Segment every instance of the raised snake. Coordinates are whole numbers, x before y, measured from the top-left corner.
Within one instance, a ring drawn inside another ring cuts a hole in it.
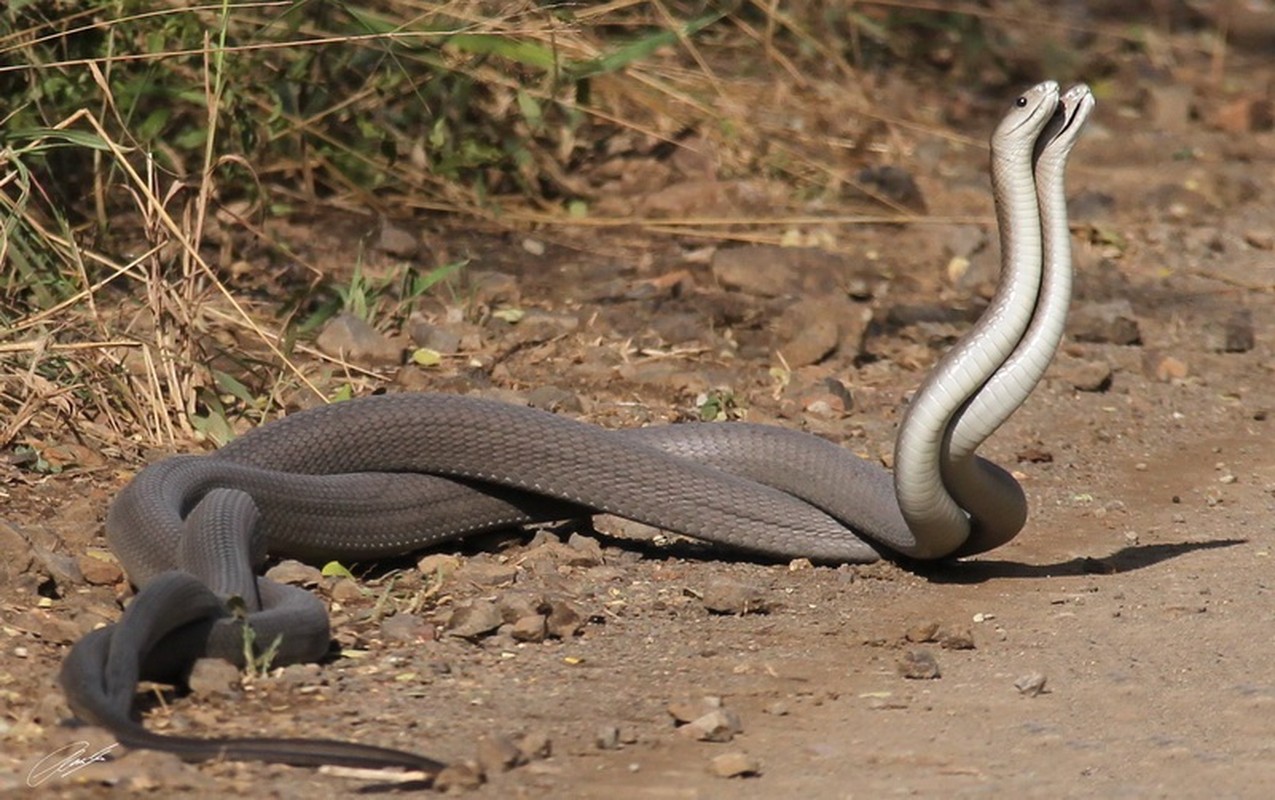
[[[874,561],[878,545],[901,555],[929,559],[980,552],[1009,541],[1026,522],[1022,490],[1010,475],[972,451],[1013,412],[1039,380],[1058,343],[1068,302],[1070,269],[1063,175],[1066,160],[1094,103],[1087,87],[1077,85],[1059,99],[1057,84],[1045,81],[1020,96],[992,135],[992,174],[1002,249],[1002,282],[988,310],[969,333],[944,356],[916,394],[899,429],[894,476],[817,437],[776,427],[744,424],[695,424],[609,431],[530,409],[471,397],[408,394],[364,398],[300,412],[252,431],[213,454],[169,458],[144,469],[113,503],[107,522],[107,538],[139,591],[119,623],[92,632],[72,647],[59,677],[75,714],[108,729],[126,746],[168,750],[189,759],[259,760],[303,765],[398,766],[435,773],[442,765],[415,754],[349,742],[268,738],[204,739],[155,735],[130,717],[138,678],[175,681],[195,657],[212,655],[243,664],[243,623],[229,613],[224,597],[242,597],[258,642],[283,634],[276,664],[319,659],[330,645],[326,608],[316,596],[254,575],[267,553],[313,558],[370,559],[414,550],[467,532],[604,511],[771,557],[804,556],[829,563]]]

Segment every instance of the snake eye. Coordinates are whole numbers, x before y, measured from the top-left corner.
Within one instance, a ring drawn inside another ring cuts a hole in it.
[[[1021,96],[1016,99],[1015,104],[1016,108],[1025,108],[1028,104],[1028,100],[1025,96]]]

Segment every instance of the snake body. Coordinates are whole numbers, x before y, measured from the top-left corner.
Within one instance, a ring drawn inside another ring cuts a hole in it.
[[[1086,88],[1076,88],[1060,99],[1056,83],[1046,81],[1020,96],[992,137],[992,168],[1002,242],[1003,282],[987,313],[943,359],[918,391],[900,429],[894,476],[817,437],[764,425],[696,424],[609,431],[547,413],[479,398],[421,394],[370,397],[299,412],[248,433],[212,455],[172,457],[144,469],[118,496],[108,515],[107,538],[139,592],[118,624],[95,631],[74,645],[59,680],[76,715],[110,729],[125,746],[170,750],[191,759],[235,758],[309,765],[400,766],[436,772],[439,763],[413,754],[345,742],[251,738],[208,740],[154,735],[129,716],[137,679],[174,680],[195,656],[212,655],[243,663],[243,622],[229,613],[223,598],[242,597],[258,642],[284,634],[276,663],[319,659],[330,640],[326,609],[313,594],[256,577],[267,552],[309,558],[369,559],[406,552],[477,530],[603,511],[770,557],[803,556],[826,562],[875,561],[879,548],[922,559],[978,552],[1012,539],[1026,520],[1022,491],[1007,473],[972,454],[974,449],[1027,396],[1056,347],[1066,309],[1070,268],[1062,177],[1067,156],[1093,102]],[[1041,285],[1042,225],[1047,264]]]

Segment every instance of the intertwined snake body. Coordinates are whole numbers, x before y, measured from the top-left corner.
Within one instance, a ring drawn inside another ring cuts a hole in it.
[[[607,512],[771,557],[803,556],[827,562],[871,562],[881,549],[920,559],[977,553],[1010,540],[1026,522],[1022,490],[1009,474],[972,452],[1027,397],[1057,347],[1068,300],[1070,272],[1063,180],[1064,163],[1093,104],[1087,88],[1079,85],[1060,98],[1057,85],[1046,81],[1019,97],[992,137],[992,169],[1002,247],[1003,281],[986,315],[942,360],[918,391],[899,431],[894,476],[815,436],[763,425],[701,423],[612,432],[539,411],[477,398],[411,394],[370,397],[296,413],[251,432],[212,455],[169,458],[143,470],[115,501],[108,516],[107,537],[139,592],[118,624],[88,634],[69,653],[60,678],[75,713],[112,731],[122,745],[169,750],[193,759],[218,758],[437,770],[439,763],[413,754],[345,742],[273,739],[195,739],[154,735],[129,716],[138,678],[173,680],[194,657],[212,655],[243,662],[242,623],[227,611],[223,597],[243,597],[259,642],[283,635],[277,663],[320,659],[330,643],[326,608],[314,595],[255,576],[267,552],[311,558],[370,559],[414,550],[472,531],[593,512]]]

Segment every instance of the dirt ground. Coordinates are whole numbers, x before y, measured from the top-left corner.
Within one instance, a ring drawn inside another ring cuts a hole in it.
[[[843,567],[755,563],[606,520],[518,535],[482,537],[397,563],[355,569],[357,581],[323,578],[316,590],[332,604],[339,655],[220,692],[163,697],[147,710],[148,726],[173,733],[345,737],[486,767],[488,781],[467,796],[548,798],[1169,797],[1267,797],[1275,783],[1275,582],[1273,565],[1275,345],[1269,320],[1275,307],[1275,136],[1257,115],[1275,70],[1258,60],[1229,67],[1257,95],[1214,91],[1199,68],[1108,84],[1068,174],[1078,286],[1070,335],[1041,387],[981,452],[1017,473],[1032,504],[1027,530],[1003,549],[955,564]],[[764,271],[731,286],[736,243],[621,232],[460,233],[442,223],[431,233],[473,256],[474,289],[489,306],[523,309],[522,320],[455,321],[445,297],[421,308],[424,319],[460,336],[466,357],[398,371],[393,389],[469,392],[533,402],[611,427],[691,418],[707,392],[726,389],[748,419],[807,429],[886,463],[907,394],[983,303],[995,263],[984,151],[946,141],[904,165],[914,177],[934,222],[900,226],[806,226],[812,250],[764,250]],[[379,779],[256,764],[187,765],[168,755],[114,750],[104,731],[74,727],[53,678],[71,640],[117,614],[126,583],[90,558],[80,583],[48,566],[104,546],[100,524],[111,496],[143,462],[107,458],[48,477],[11,469],[0,486],[2,559],[0,677],[0,789],[24,794],[41,758],[70,741],[109,751],[106,761],[45,779],[35,791],[66,797],[102,797],[126,790],[162,795],[302,797],[378,787]],[[533,597],[559,604],[579,618],[545,641],[520,641],[510,626],[465,638],[450,635],[456,608],[493,603],[502,608]],[[682,703],[704,711],[713,697],[740,722],[729,742],[694,741],[676,727],[669,707]],[[340,263],[343,238],[375,224],[359,217],[296,222],[314,252]],[[779,356],[833,313],[833,353],[784,371]],[[714,775],[714,758],[737,752],[756,775]],[[997,113],[991,107],[971,113],[963,133],[983,139]],[[524,745],[530,762],[502,772],[506,750]],[[902,674],[932,658],[940,676],[926,679]],[[968,256],[969,272],[953,282],[953,257]]]

